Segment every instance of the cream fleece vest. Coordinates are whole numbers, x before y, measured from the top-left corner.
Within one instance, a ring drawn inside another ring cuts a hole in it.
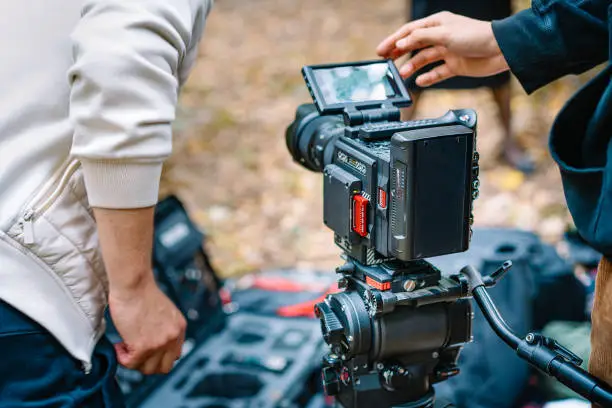
[[[88,366],[93,348],[104,330],[103,311],[106,305],[108,285],[99,248],[91,207],[136,208],[156,204],[162,163],[171,151],[171,128],[179,90],[196,58],[198,43],[213,0],[21,0],[0,2],[0,178],[0,298],[40,323],[64,345],[69,352]]]

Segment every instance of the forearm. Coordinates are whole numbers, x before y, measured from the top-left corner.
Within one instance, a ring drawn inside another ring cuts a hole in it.
[[[195,59],[198,41],[211,4],[211,0],[86,0],[84,4],[81,20],[72,34],[74,62],[69,74],[71,88],[70,103],[70,117],[74,126],[74,134],[71,154],[81,161],[90,205],[105,208],[141,208],[156,205],[162,163],[171,154],[172,136],[171,124],[174,119],[180,83],[184,81]]]
[[[153,275],[151,261],[154,211],[152,207],[124,210],[94,208],[103,258],[109,281],[109,310],[115,327],[122,341],[115,345],[118,361],[127,368],[140,370],[143,374],[167,373],[171,370],[176,360],[180,356],[185,334],[186,322],[181,313],[168,297],[158,288]]]
[[[112,209],[94,208],[100,242],[111,294],[120,294],[124,292],[131,292],[152,282],[153,278],[152,269],[153,221],[154,211],[153,207],[134,209]]]
[[[493,32],[511,70],[525,89],[529,93],[567,74],[579,74],[605,60],[608,54],[607,11],[607,2],[603,0],[587,0],[580,2],[561,0],[538,1],[534,0],[530,9],[524,10],[510,17],[492,23]]]

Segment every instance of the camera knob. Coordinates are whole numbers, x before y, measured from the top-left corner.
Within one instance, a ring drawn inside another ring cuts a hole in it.
[[[364,294],[364,302],[367,310],[370,316],[373,317],[383,314],[391,313],[395,308],[397,302],[397,298],[394,293],[386,292],[382,292],[377,290],[367,289]]]
[[[381,373],[382,378],[387,389],[391,390],[406,389],[410,387],[412,379],[412,375],[409,370],[403,367],[396,365],[389,367],[385,368]]]
[[[338,355],[331,353],[323,357],[323,361],[322,362],[324,367],[329,367],[338,368],[342,365],[342,361]]]
[[[315,314],[320,320],[324,339],[326,343],[331,345],[340,343],[344,338],[344,327],[334,312],[327,303],[323,302],[315,305]]]
[[[335,365],[323,367],[322,374],[322,381],[324,389],[325,394],[329,396],[334,396],[340,393],[340,381],[341,381],[338,369]],[[324,365],[327,364],[325,360],[324,358]]]

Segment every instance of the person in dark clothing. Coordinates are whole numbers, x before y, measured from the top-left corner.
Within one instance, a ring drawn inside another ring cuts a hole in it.
[[[526,173],[531,173],[535,168],[534,161],[517,142],[512,133],[510,101],[511,97],[510,80],[510,73],[506,71],[492,76],[479,78],[459,76],[447,79],[431,86],[432,88],[452,90],[463,89],[490,88],[491,92],[499,113],[503,130],[503,139],[500,151],[500,158],[515,168]],[[493,20],[506,18],[512,14],[512,0],[489,0],[485,2],[477,0],[464,0],[460,1],[446,0],[408,0],[408,21],[417,20],[442,11],[447,11],[481,20]],[[415,80],[420,74],[429,70],[438,63],[433,63],[421,69],[406,79],[405,83],[411,94],[413,102],[413,106],[405,110],[403,117],[408,120],[412,119],[420,98],[423,88],[417,85]]]
[[[423,67],[439,60],[443,63],[416,77],[418,86],[428,86],[455,76],[487,76],[511,70],[528,94],[566,74],[578,74],[607,61],[607,66],[569,100],[556,119],[551,130],[550,141],[551,152],[560,169],[567,204],[580,235],[593,247],[603,254],[597,278],[594,308],[592,314],[591,354],[589,369],[596,376],[612,384],[612,84],[611,43],[612,23],[612,2],[608,0],[533,0],[531,8],[504,19],[491,22],[477,20],[447,12],[443,12],[406,24],[383,41],[377,48],[378,55],[395,59],[417,49],[421,51],[406,62],[399,71],[406,78]]]

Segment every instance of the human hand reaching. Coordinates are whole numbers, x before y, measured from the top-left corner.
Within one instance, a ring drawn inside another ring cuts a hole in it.
[[[396,59],[410,52],[420,50],[417,54],[413,55],[400,69],[401,77],[409,77],[424,66],[443,60],[442,64],[418,76],[416,80],[417,85],[424,87],[429,86],[455,76],[464,76],[481,77],[493,75],[510,69],[496,41],[490,22],[477,20],[447,12],[440,12],[425,18],[413,21],[406,24],[382,41],[377,48],[378,55],[387,58]]]

